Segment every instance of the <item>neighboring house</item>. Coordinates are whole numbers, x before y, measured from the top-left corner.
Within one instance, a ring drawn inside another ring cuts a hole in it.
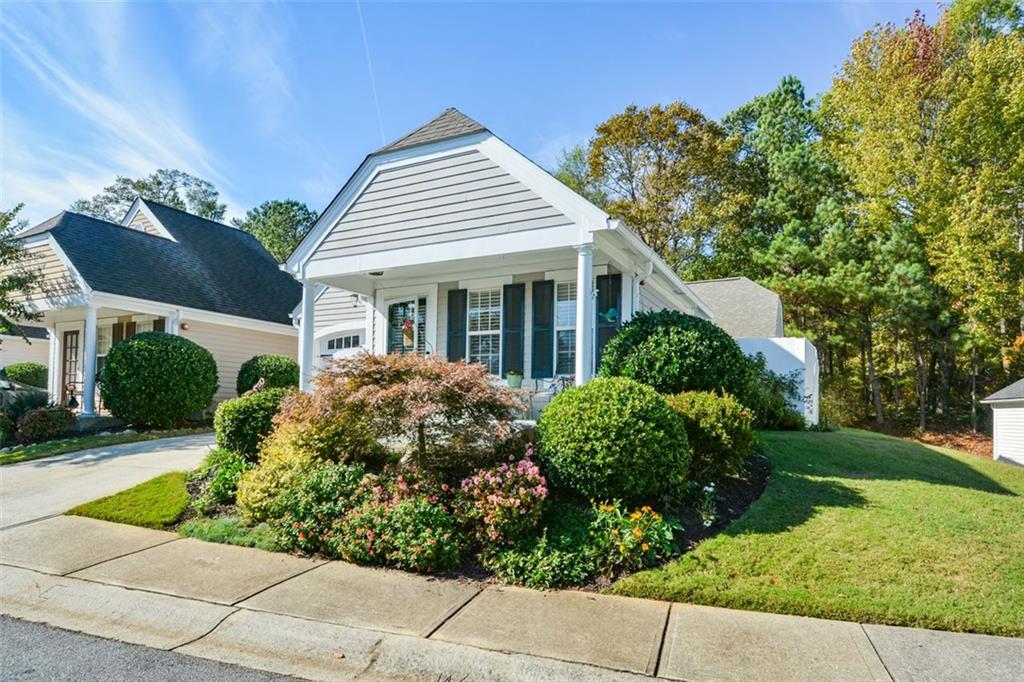
[[[254,237],[240,230],[149,201],[137,199],[120,224],[66,211],[20,235],[44,278],[41,287],[26,299],[42,316],[36,323],[49,331],[50,393],[63,404],[78,403],[86,416],[96,413],[98,396],[95,379],[111,346],[136,333],[153,330],[179,334],[210,350],[218,365],[220,385],[214,400],[233,397],[239,365],[256,354],[275,353],[295,357],[296,331],[289,317],[301,294],[299,285],[284,272]]]
[[[1007,460],[1024,466],[1024,378],[986,397],[980,402],[991,406],[993,413],[993,457],[997,460]]]
[[[42,327],[24,325],[19,328],[24,337],[16,333],[10,334],[0,334],[0,368],[16,363],[31,362],[47,365],[49,358],[49,335],[46,329]]]
[[[638,310],[672,309],[713,320],[714,312],[634,232],[568,188],[474,120],[451,108],[412,132],[366,157],[284,265],[303,285],[303,303],[296,316],[300,323],[299,355],[304,388],[326,351],[321,340],[348,328],[362,331],[361,345],[375,353],[419,353],[482,363],[497,377],[522,372],[531,391],[547,391],[558,377],[582,383],[592,377],[604,345]],[[320,301],[329,296],[332,301],[349,302],[348,319],[323,327],[318,317],[328,309]]]
[[[710,308],[715,323],[735,338],[775,338],[784,336],[782,300],[777,293],[760,285],[745,277],[731,277],[722,279],[691,281],[685,284]]]
[[[793,406],[813,425],[819,422],[819,369],[816,349],[807,339],[796,337],[784,337],[784,317],[781,296],[744,276],[718,279],[687,282],[687,286],[711,309],[713,321],[733,337],[746,354],[753,355],[759,353],[764,354],[768,368],[782,375],[794,374],[800,398]]]

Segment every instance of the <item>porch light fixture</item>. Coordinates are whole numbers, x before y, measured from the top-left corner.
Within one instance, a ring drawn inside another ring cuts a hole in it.
[[[373,272],[368,272],[369,276],[378,277],[382,276],[384,274],[383,271],[371,271]]]

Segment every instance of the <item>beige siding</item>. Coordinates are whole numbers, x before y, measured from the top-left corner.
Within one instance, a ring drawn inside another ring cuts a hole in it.
[[[23,362],[33,362],[49,366],[49,342],[44,339],[30,339],[30,343],[20,337],[14,336],[0,335],[0,367],[5,367],[11,364]]]
[[[19,295],[12,295],[12,299],[21,302],[27,299],[31,302],[42,303],[49,302],[54,305],[58,304],[70,296],[81,292],[81,288],[63,261],[52,246],[48,243],[41,243],[27,247],[29,258],[18,268],[26,270],[37,270],[42,276],[42,280],[35,290],[28,296]]]
[[[217,363],[220,385],[214,399],[216,403],[236,396],[235,386],[238,372],[241,365],[254,356],[265,354],[280,354],[293,358],[297,357],[297,336],[256,331],[212,323],[195,321],[186,321],[189,328],[181,330],[180,334],[210,351]]]
[[[332,230],[313,258],[317,260],[397,248],[558,226],[572,222],[484,155],[474,150],[385,170],[377,175]]]
[[[316,301],[314,315],[314,325],[317,332],[328,327],[345,323],[358,324],[364,327],[366,316],[366,305],[359,299],[353,300],[353,294],[349,291],[332,287],[327,289]]]
[[[165,237],[141,210],[136,213],[129,226],[130,227],[156,236]]]

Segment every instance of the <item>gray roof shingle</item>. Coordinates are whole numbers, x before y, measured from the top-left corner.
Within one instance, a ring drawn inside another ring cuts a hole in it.
[[[713,322],[722,328],[734,338],[765,338],[783,336],[782,304],[779,295],[745,277],[733,277],[721,279],[686,282],[686,286],[706,304],[713,314]]]
[[[1024,379],[1021,379],[993,393],[982,400],[983,403],[1008,400],[1024,400]]]
[[[380,149],[376,153],[382,153],[476,133],[488,131],[483,125],[470,118],[455,108],[448,108],[431,120],[409,133]]]
[[[19,236],[50,232],[92,290],[258,320],[289,324],[289,314],[301,297],[301,285],[280,269],[276,261],[252,236],[240,230],[147,200],[146,205],[176,241],[99,219],[66,211]]]

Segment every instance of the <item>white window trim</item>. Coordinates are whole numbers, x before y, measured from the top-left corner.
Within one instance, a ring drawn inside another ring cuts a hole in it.
[[[558,323],[558,286],[568,284],[575,288],[577,282],[573,279],[564,279],[561,281],[555,280],[554,301],[555,305],[553,325],[554,332],[552,341],[553,345],[553,373],[555,377],[569,376],[575,373],[575,369],[571,372],[567,373],[558,373],[558,336],[560,331],[570,331],[577,332],[577,321],[575,318],[575,302],[578,297],[578,292],[574,292],[572,300],[574,304],[573,311],[573,324],[570,326],[560,326]],[[573,349],[573,367],[575,368],[575,343]]]
[[[504,299],[504,287],[500,286],[481,287],[471,290],[467,290],[466,305],[466,340],[465,357],[467,362],[471,362],[470,353],[470,341],[473,336],[498,335],[498,373],[494,376],[501,376],[503,368],[503,359]],[[499,300],[498,304],[499,316],[499,323],[497,331],[492,330],[472,332],[469,324],[471,307],[470,302],[471,294],[485,291],[498,291]]]
[[[387,354],[387,306],[395,302],[423,298],[427,298],[426,319],[426,352],[430,355],[436,355],[437,349],[438,284],[431,285],[388,288],[380,288],[375,291],[373,311],[373,326],[366,329],[365,334],[368,340],[372,338],[372,349],[375,354],[382,355]]]

